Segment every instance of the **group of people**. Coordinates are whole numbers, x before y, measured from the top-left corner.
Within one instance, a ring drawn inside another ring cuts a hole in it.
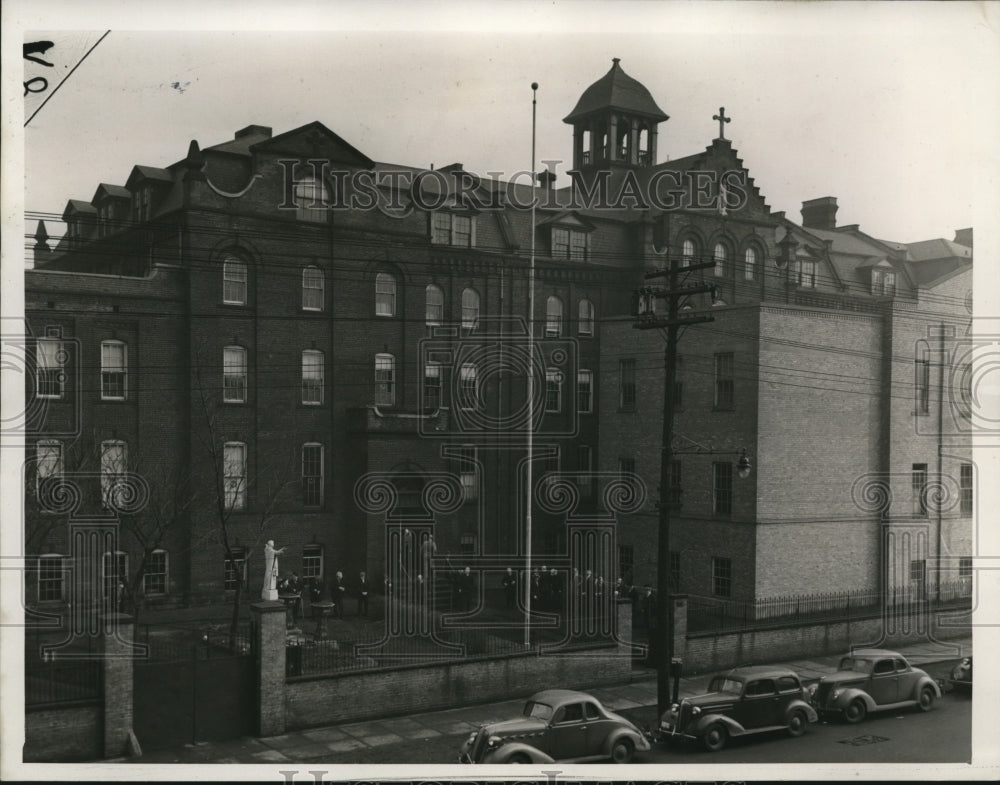
[[[302,614],[302,596],[308,597],[311,609],[329,602],[330,615],[338,619],[344,619],[345,600],[350,596],[356,600],[358,617],[367,617],[369,612],[369,596],[372,590],[366,571],[361,571],[349,587],[342,571],[338,570],[328,583],[317,577],[310,577],[303,580],[295,571],[278,582],[279,595],[290,599],[292,603],[294,621]]]

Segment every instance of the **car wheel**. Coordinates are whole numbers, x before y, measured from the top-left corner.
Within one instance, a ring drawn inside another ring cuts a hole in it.
[[[626,764],[631,762],[634,751],[634,745],[630,739],[623,738],[616,741],[611,750],[611,757],[614,762],[620,764]]]
[[[529,757],[525,754],[519,752],[514,754],[509,758],[507,762],[513,764],[528,764],[531,762]]]
[[[926,712],[932,710],[936,696],[932,688],[926,685],[920,692],[918,698],[918,708],[922,711]]]
[[[798,709],[793,711],[788,720],[787,730],[790,736],[795,737],[802,736],[805,732],[808,723],[808,719],[804,711]]]
[[[865,719],[867,712],[867,707],[862,699],[856,698],[844,709],[844,717],[847,722],[851,724],[855,724],[859,723]]]
[[[728,735],[726,727],[720,723],[715,723],[707,728],[702,737],[702,741],[706,749],[712,752],[721,750],[725,745]]]

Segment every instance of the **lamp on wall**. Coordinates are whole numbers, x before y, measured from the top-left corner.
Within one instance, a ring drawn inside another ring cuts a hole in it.
[[[750,460],[747,456],[745,448],[740,448],[740,456],[737,462],[737,473],[740,478],[744,479],[748,477],[751,471],[752,466]]]

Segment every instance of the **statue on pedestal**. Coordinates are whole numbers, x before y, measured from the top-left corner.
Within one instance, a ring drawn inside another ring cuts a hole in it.
[[[266,543],[264,549],[264,562],[265,570],[263,587],[261,596],[263,600],[278,600],[278,555],[284,552],[285,548],[275,549],[273,539],[269,539]]]

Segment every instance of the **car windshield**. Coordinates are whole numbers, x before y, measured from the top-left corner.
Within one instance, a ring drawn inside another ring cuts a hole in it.
[[[525,705],[523,715],[529,717],[539,719],[547,722],[552,716],[552,707],[546,704],[531,701],[527,701]]]
[[[872,668],[871,661],[864,659],[848,657],[841,658],[838,670],[845,671],[854,671],[869,674]]]
[[[717,693],[729,693],[737,696],[741,694],[742,687],[742,683],[737,680],[721,676],[713,678],[707,691]]]

